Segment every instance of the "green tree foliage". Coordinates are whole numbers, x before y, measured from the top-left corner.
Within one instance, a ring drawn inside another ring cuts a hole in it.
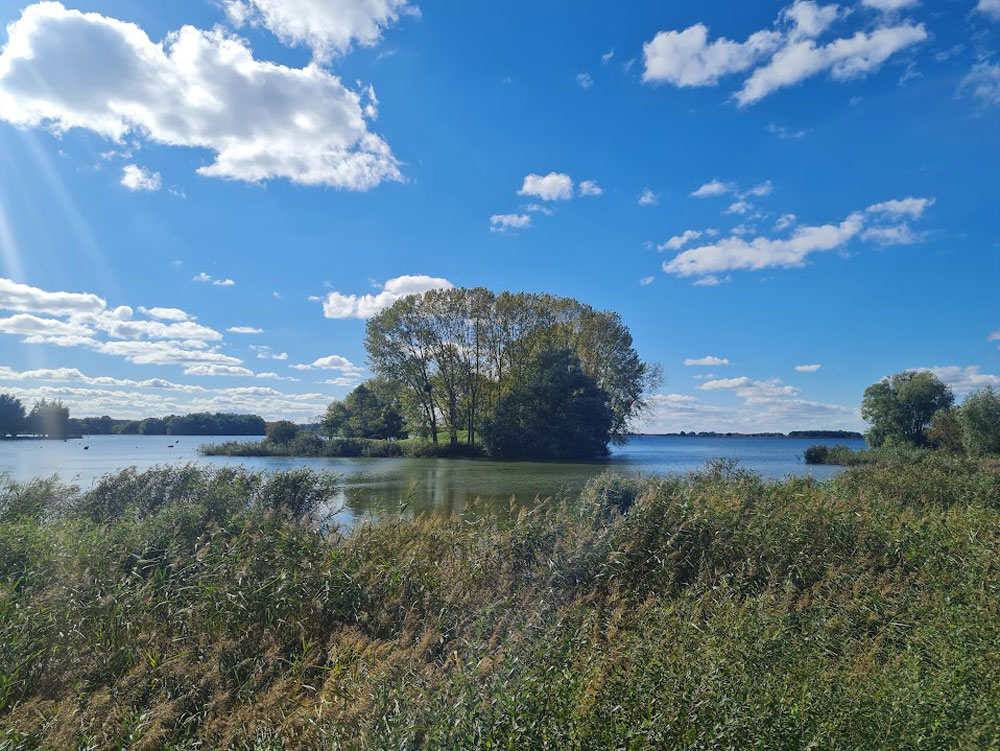
[[[147,418],[139,422],[139,428],[138,432],[143,435],[167,435],[168,421],[162,418]]]
[[[967,395],[959,411],[958,418],[962,428],[963,440],[966,449],[971,456],[980,456],[988,454],[1000,454],[1000,394],[991,386]]]
[[[0,394],[0,439],[5,438],[8,436],[16,437],[25,427],[25,410],[21,401],[12,395],[6,394]]]
[[[932,418],[930,424],[925,432],[928,443],[932,447],[960,453],[963,449],[963,431],[959,419],[959,409],[953,406],[938,410]]]
[[[611,439],[622,439],[645,405],[644,396],[659,378],[659,369],[638,359],[628,329],[616,313],[598,311],[573,299],[547,295],[500,293],[479,288],[440,290],[405,297],[368,321],[365,344],[371,368],[381,377],[399,385],[401,403],[411,434],[427,435],[436,441],[439,426],[445,428],[455,444],[460,431],[466,431],[468,443],[475,443],[481,426],[495,413],[506,394],[516,386],[518,376],[535,357],[548,350],[569,349],[578,359],[583,372],[607,394],[612,413]]]
[[[871,424],[865,438],[871,447],[876,448],[886,443],[905,443],[918,446],[927,444],[926,430],[936,412],[953,406],[954,397],[949,387],[928,371],[905,371],[886,378],[870,386],[865,390],[861,410],[863,418]]]
[[[579,360],[570,349],[561,348],[542,351],[534,356],[517,376],[511,388],[501,399],[494,416],[485,422],[483,440],[490,455],[510,459],[534,458],[539,459],[585,458],[605,455],[615,418],[607,392],[600,388],[594,379],[585,373]]]
[[[343,401],[336,401],[330,404],[321,424],[322,432],[331,437],[382,439],[385,440],[405,437],[404,423],[398,398],[394,397],[392,386],[375,379],[361,384],[351,391]]]
[[[69,410],[60,400],[48,401],[43,399],[34,405],[27,419],[29,433],[51,438],[62,439],[67,437],[69,433]]]
[[[182,416],[170,416],[165,418],[167,434],[172,435],[212,436],[223,435],[265,435],[265,422],[260,416],[245,414],[219,413],[194,413]]]
[[[295,439],[298,433],[298,428],[296,424],[287,420],[279,420],[279,421],[268,423],[266,427],[266,436],[269,441],[279,444],[285,444],[289,443]]]

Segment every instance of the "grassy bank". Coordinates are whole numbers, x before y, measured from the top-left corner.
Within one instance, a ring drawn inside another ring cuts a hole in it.
[[[897,465],[907,465],[920,463],[935,453],[934,449],[903,445],[889,445],[871,449],[853,449],[845,445],[814,445],[804,451],[804,459],[807,464],[820,464],[844,466],[858,466],[867,464],[886,463]],[[947,452],[941,452],[947,457]]]
[[[721,465],[691,476],[644,480],[602,476],[570,504],[546,504],[511,521],[388,518],[346,534],[315,522],[331,481],[305,471],[264,477],[239,470],[170,469],[121,473],[82,495],[48,481],[0,487],[0,748],[259,749],[925,749],[995,747],[1000,728],[1000,465],[930,455],[905,467],[884,463],[854,468],[823,484],[804,478],[770,483]]]
[[[393,441],[361,438],[342,438],[324,439],[312,434],[303,434],[286,443],[280,443],[269,440],[254,442],[228,442],[216,444],[206,444],[199,447],[199,453],[208,456],[260,457],[298,457],[307,458],[330,457],[359,457],[374,458],[397,457],[426,458],[441,457],[478,457],[484,454],[479,447],[461,443],[453,446],[445,439],[436,444],[417,438]]]

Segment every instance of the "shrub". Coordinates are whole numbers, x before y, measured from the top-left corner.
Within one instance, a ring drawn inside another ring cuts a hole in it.
[[[290,421],[284,420],[268,423],[266,427],[266,439],[277,444],[286,444],[291,442],[298,434],[298,428],[296,424]]]
[[[959,411],[958,420],[962,429],[962,439],[967,451],[973,456],[982,456],[990,454],[1000,454],[1000,395],[991,385],[981,390],[969,394],[965,399]]]

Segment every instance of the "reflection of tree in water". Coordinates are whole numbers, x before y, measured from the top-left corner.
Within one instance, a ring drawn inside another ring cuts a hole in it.
[[[344,479],[343,502],[346,509],[355,517],[404,512],[409,517],[430,513],[441,515],[463,515],[469,518],[515,512],[534,507],[539,499],[575,494],[592,477],[606,468],[600,464],[515,463],[489,461],[444,459],[438,460],[402,460],[390,471],[349,475]]]

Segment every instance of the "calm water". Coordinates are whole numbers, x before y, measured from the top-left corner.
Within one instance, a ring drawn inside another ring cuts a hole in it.
[[[601,462],[559,463],[513,463],[482,460],[406,459],[305,459],[201,457],[197,452],[198,445],[234,439],[154,436],[99,436],[64,442],[40,441],[0,441],[0,470],[20,480],[56,474],[87,489],[100,476],[127,466],[145,468],[157,465],[192,463],[216,466],[241,464],[252,469],[273,470],[304,466],[334,472],[343,478],[342,506],[345,522],[385,509],[394,509],[404,499],[412,511],[459,512],[479,500],[489,505],[507,507],[513,495],[519,503],[579,489],[590,477],[609,469],[635,474],[661,474],[702,468],[706,460],[719,457],[738,458],[742,466],[770,478],[809,473],[822,479],[836,472],[836,467],[808,467],[801,458],[806,447],[818,443],[843,443],[862,449],[864,441],[773,438],[721,438],[635,437]]]

